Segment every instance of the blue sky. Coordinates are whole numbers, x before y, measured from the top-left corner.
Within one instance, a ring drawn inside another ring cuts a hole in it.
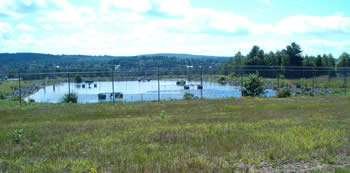
[[[258,45],[267,52],[283,49],[288,43],[295,42],[301,45],[304,54],[316,54],[331,53],[336,56],[344,52],[350,52],[350,0],[317,0],[247,0],[243,1],[229,0],[83,0],[0,0],[0,52],[33,52],[59,54],[117,55],[134,55],[154,53],[184,53],[225,56],[231,56],[240,51],[245,54],[249,52],[253,45]]]

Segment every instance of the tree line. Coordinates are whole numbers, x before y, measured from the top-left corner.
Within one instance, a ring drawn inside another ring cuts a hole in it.
[[[97,76],[110,77],[111,75],[110,71],[114,70],[116,65],[120,65],[120,68],[116,71],[122,72],[121,76],[145,76],[156,75],[159,68],[161,75],[185,75],[191,73],[199,74],[200,69],[207,74],[215,74],[227,60],[229,58],[214,58],[202,56],[194,57],[193,58],[189,57],[181,58],[183,57],[161,56],[97,56],[75,55],[56,55],[32,53],[16,53],[12,54],[4,53],[0,55],[0,75],[6,75],[10,77],[17,77],[19,72],[24,73],[39,73],[68,72],[99,72],[95,74],[87,74],[92,77]],[[48,75],[32,75],[31,78],[42,78]]]
[[[291,78],[309,77],[312,75],[322,75],[327,74],[332,76],[336,75],[336,70],[345,67],[350,67],[350,55],[344,52],[340,56],[338,60],[334,58],[332,54],[326,54],[314,56],[302,55],[302,51],[301,46],[293,42],[284,49],[279,51],[266,53],[258,46],[254,46],[249,53],[245,56],[241,54],[241,52],[236,53],[234,57],[229,59],[222,67],[222,72],[227,75],[233,72],[240,73],[246,73],[250,71],[256,70],[263,76],[274,77],[274,75],[279,75],[281,74]],[[273,70],[268,71],[266,67],[271,67],[269,66],[274,66]]]

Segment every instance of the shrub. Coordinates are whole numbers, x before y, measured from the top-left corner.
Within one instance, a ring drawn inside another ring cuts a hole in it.
[[[75,93],[71,93],[69,94],[65,94],[63,98],[63,102],[66,103],[77,103],[78,99],[78,97]]]
[[[77,83],[82,83],[82,79],[80,75],[76,75],[78,76],[75,76],[74,81]]]
[[[163,110],[160,114],[161,119],[165,119],[167,115],[168,114],[164,111]]]
[[[6,99],[6,96],[2,93],[0,93],[0,100],[2,100]]]
[[[278,99],[279,98],[283,98],[290,97],[292,94],[290,88],[283,88],[279,90],[277,94]]]
[[[227,81],[226,77],[223,76],[217,79],[218,84],[219,83],[226,83],[226,79]]]
[[[13,136],[15,141],[17,144],[21,142],[20,141],[23,137],[24,134],[23,129],[15,129],[13,132]]]
[[[177,85],[182,86],[186,85],[186,81],[185,80],[181,80],[177,82]]]
[[[243,96],[250,96],[254,97],[263,95],[265,93],[264,84],[264,83],[261,77],[260,78],[258,73],[256,74],[250,74],[248,78],[244,83],[243,85],[242,92]]]
[[[197,98],[193,95],[195,94],[189,93],[185,93],[184,96],[184,100],[192,100]]]
[[[312,88],[306,87],[304,88],[302,88],[302,95],[313,96],[314,96]]]
[[[11,101],[21,101],[19,100],[24,101],[24,98],[19,96],[15,96],[11,98]]]

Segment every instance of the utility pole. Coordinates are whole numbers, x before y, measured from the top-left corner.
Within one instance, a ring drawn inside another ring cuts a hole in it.
[[[160,79],[159,68],[159,66],[157,70],[158,82],[158,101],[160,101]]]
[[[114,68],[112,68],[112,93],[113,95],[112,100],[113,98],[113,103],[115,103],[115,96],[114,83]]]
[[[19,71],[18,75],[19,79],[18,77],[19,83],[19,98],[20,106],[22,106],[22,96],[21,83],[21,74]]]

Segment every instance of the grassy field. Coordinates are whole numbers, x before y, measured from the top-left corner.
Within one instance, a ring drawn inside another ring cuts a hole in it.
[[[206,100],[133,103],[73,105],[69,104],[30,104],[20,107],[16,102],[0,101],[0,172],[95,172],[162,172],[231,172],[291,170],[314,170],[320,172],[328,171],[349,172],[350,162],[350,97],[296,97],[287,99],[267,98],[258,98]],[[13,133],[14,129],[23,129],[24,134],[17,145]]]

